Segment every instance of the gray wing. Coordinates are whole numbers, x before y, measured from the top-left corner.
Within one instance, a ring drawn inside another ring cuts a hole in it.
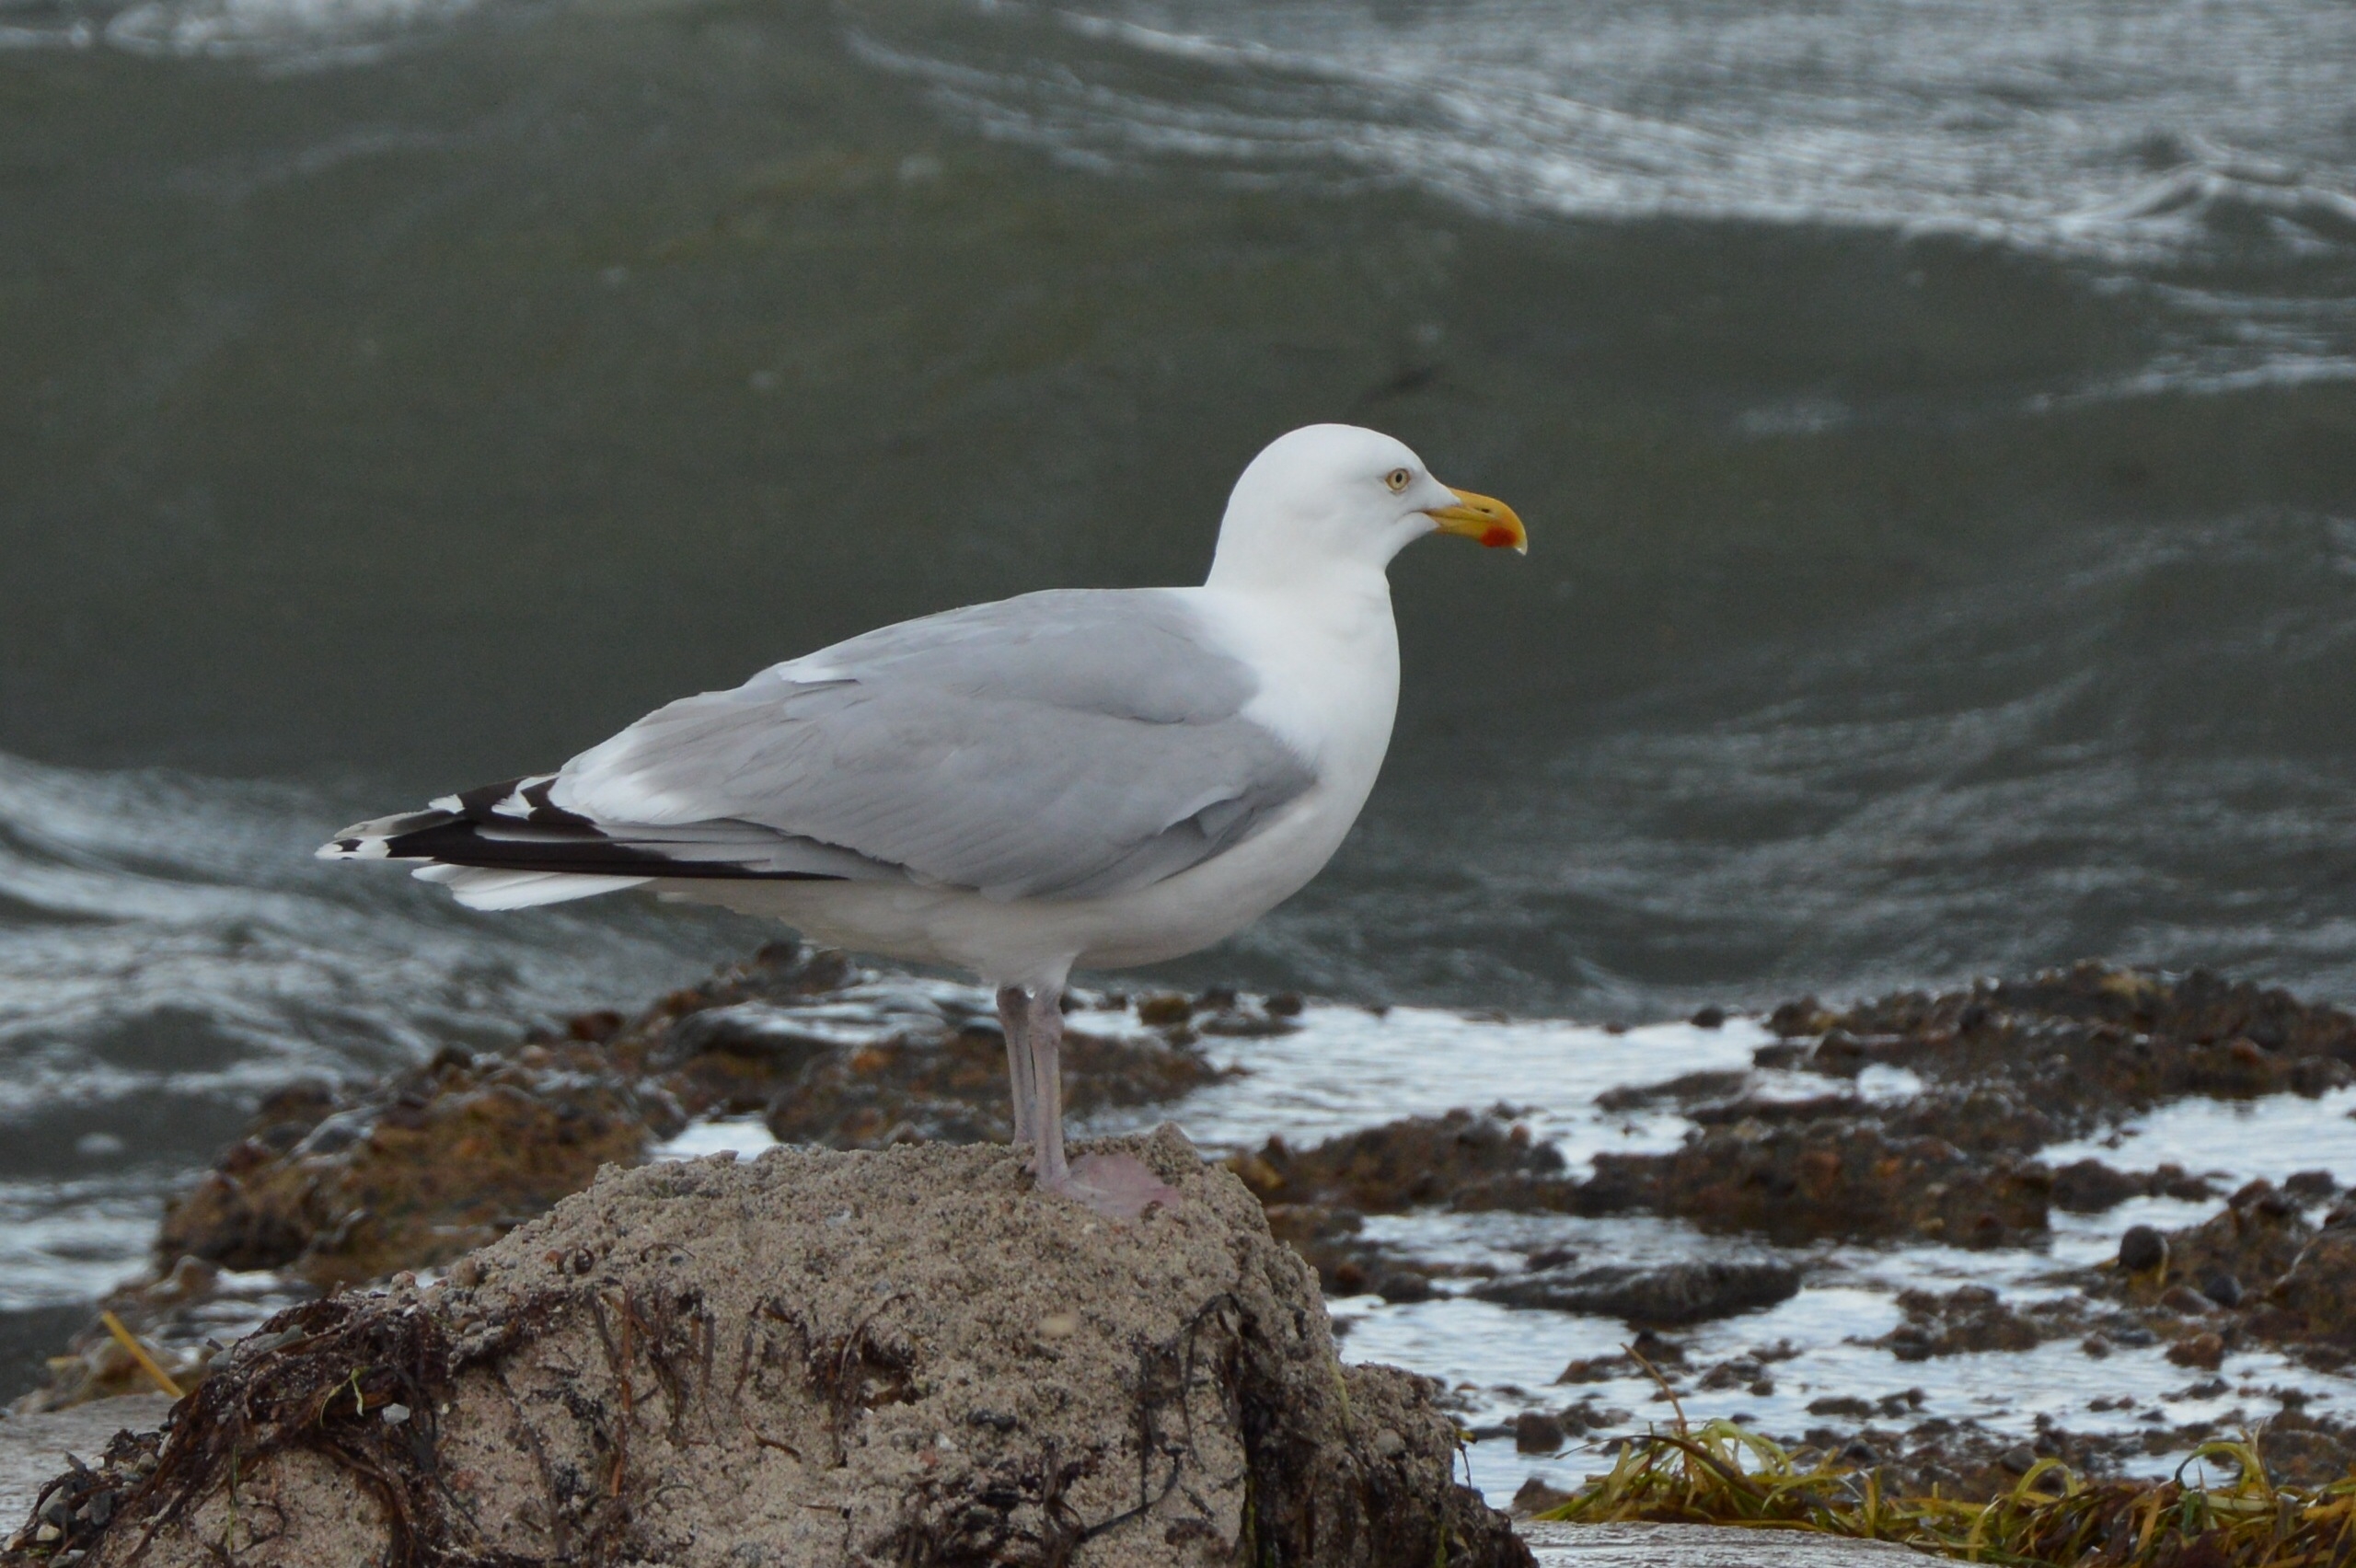
[[[1242,716],[1258,684],[1249,666],[1209,644],[1192,608],[1166,591],[1063,591],[1034,594],[886,628],[764,672],[739,688],[675,701],[567,764],[547,790],[553,805],[599,823],[676,826],[729,820],[840,849],[928,884],[973,888],[994,899],[1100,896],[1151,884],[1225,851],[1315,781],[1311,766],[1272,732]]]

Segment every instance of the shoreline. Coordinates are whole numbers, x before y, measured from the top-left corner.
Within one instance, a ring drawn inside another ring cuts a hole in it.
[[[2102,1139],[2137,1150],[2136,1119],[2208,1107],[2299,1105],[2322,1117],[2350,1092],[2356,1020],[2255,986],[2085,966],[1936,997],[1915,992],[1833,1010],[1805,998],[1769,1014],[1632,1031],[1325,1008],[1288,997],[1092,994],[1071,1016],[1070,1096],[1090,1132],[1141,1128],[1177,1108],[1260,1201],[1271,1229],[1315,1267],[1347,1354],[1415,1365],[1415,1325],[1447,1320],[1523,1339],[1583,1342],[1542,1378],[1449,1378],[1483,1490],[1533,1510],[1666,1417],[1662,1393],[1727,1414],[1803,1455],[1870,1463],[1901,1483],[1993,1495],[2045,1458],[2093,1476],[2127,1475],[2256,1420],[2253,1401],[2272,1401],[2267,1463],[2303,1482],[2356,1460],[2356,1435],[2336,1414],[2356,1337],[2335,1302],[2356,1299],[2356,1168],[2234,1182],[2171,1160],[2104,1159]],[[840,956],[780,943],[631,1015],[588,1012],[499,1053],[455,1051],[364,1085],[291,1085],[267,1097],[243,1138],[165,1216],[153,1271],[106,1298],[173,1377],[193,1382],[255,1322],[318,1294],[465,1269],[464,1255],[586,1184],[598,1170],[758,1139],[844,1148],[1003,1139],[1002,1044],[968,987],[859,970]],[[1316,1099],[1321,1067],[1348,1075],[1367,1038],[1415,1034],[1380,1045],[1410,1068],[1435,1048],[1453,1063],[1438,1098],[1555,1059],[1597,1070],[1586,1123],[1565,1105],[1472,1104],[1346,1127],[1349,1101]],[[2010,1357],[2054,1376],[2072,1359],[2137,1392],[2131,1410],[2006,1422],[1969,1410],[1969,1368]],[[22,1408],[55,1408],[148,1385],[114,1338],[89,1327]],[[1885,1305],[1801,1343],[1773,1332],[1816,1303],[1818,1320],[1878,1266]],[[1989,1259],[1993,1286],[1905,1276],[1923,1259]],[[1512,1251],[1513,1237],[1548,1230],[1582,1239]],[[1707,1053],[1718,1064],[1681,1073],[1665,1058]],[[2127,1248],[2086,1255],[2106,1224]],[[2182,1387],[2140,1388],[2145,1363]]]

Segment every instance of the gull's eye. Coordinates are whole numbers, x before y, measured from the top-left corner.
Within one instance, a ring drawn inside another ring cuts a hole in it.
[[[1412,480],[1410,469],[1403,467],[1390,471],[1385,477],[1385,482],[1389,490],[1394,493],[1403,492]]]

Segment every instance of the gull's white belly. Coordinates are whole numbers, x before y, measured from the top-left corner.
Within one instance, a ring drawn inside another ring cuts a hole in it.
[[[1148,888],[1105,898],[994,902],[970,891],[867,882],[673,881],[654,884],[664,896],[722,904],[742,912],[779,917],[817,940],[883,958],[962,966],[999,984],[1055,984],[1072,967],[1122,967],[1176,957],[1212,944],[1257,918],[1306,884],[1328,860],[1363,805],[1365,790],[1345,797],[1322,783],[1236,848]]]

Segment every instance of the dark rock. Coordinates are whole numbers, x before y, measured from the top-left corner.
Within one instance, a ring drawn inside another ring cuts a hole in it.
[[[1692,1015],[1689,1021],[1696,1027],[1707,1030],[1715,1030],[1723,1027],[1728,1016],[1724,1009],[1715,1005],[1704,1005]]]
[[[2271,1304],[2297,1316],[2307,1336],[2346,1348],[2356,1348],[2356,1228],[2344,1227],[2323,1229],[2305,1243],[2289,1268],[2267,1294]]]
[[[2293,1173],[2285,1179],[2281,1190],[2303,1205],[2314,1205],[2329,1199],[2339,1189],[2334,1173],[2327,1170],[2312,1170]]]
[[[1763,1376],[1763,1367],[1757,1360],[1748,1357],[1738,1357],[1722,1363],[1709,1369],[1700,1379],[1698,1385],[1702,1389],[1714,1391],[1738,1387],[1749,1388]]]
[[[1751,1081],[1750,1073],[1738,1070],[1714,1070],[1685,1074],[1658,1083],[1616,1087],[1596,1096],[1595,1104],[1607,1111],[1631,1111],[1667,1102],[1690,1107],[1701,1102],[1728,1101],[1740,1094]]]
[[[1635,1206],[1690,1219],[1707,1229],[1755,1233],[1791,1245],[1829,1238],[1930,1237],[1969,1248],[2010,1244],[2046,1231],[2051,1178],[2043,1166],[2005,1160],[1986,1163],[1935,1137],[1892,1140],[1872,1125],[1844,1118],[1796,1126],[1710,1128],[1692,1136],[1679,1150],[1666,1155],[1600,1155],[1591,1180],[1572,1191],[1568,1206],[1580,1213],[1601,1214]]]
[[[1177,994],[1159,994],[1139,998],[1136,1005],[1137,1015],[1140,1021],[1149,1026],[1161,1027],[1186,1024],[1193,1015],[1194,1004],[1190,998]]]
[[[247,1145],[168,1207],[157,1240],[159,1268],[185,1255],[239,1270],[290,1269],[317,1288],[331,1289],[450,1261],[588,1183],[602,1164],[636,1162],[653,1140],[678,1129],[684,1119],[667,1095],[604,1063],[592,1046],[526,1047],[514,1058],[446,1056],[362,1092],[359,1101],[320,1119],[305,1139],[282,1155]]]
[[[2220,1335],[2212,1332],[2205,1332],[2171,1344],[2165,1356],[2173,1365],[2213,1370],[2221,1364],[2224,1352],[2223,1341]]]
[[[1550,1454],[1560,1450],[1568,1439],[1564,1423],[1553,1415],[1538,1412],[1527,1412],[1517,1417],[1511,1429],[1518,1452],[1536,1454]]]
[[[2033,1348],[2046,1337],[2038,1326],[2004,1303],[1996,1292],[1984,1286],[1964,1286],[1945,1295],[1916,1289],[1902,1290],[1897,1298],[1905,1320],[1878,1342],[1903,1362],[1949,1355]]]
[[[1539,1477],[1533,1475],[1526,1479],[1510,1502],[1510,1512],[1517,1517],[1526,1518],[1550,1511],[1570,1501],[1574,1494],[1553,1487]]]
[[[1820,1034],[1834,1025],[1835,1016],[1826,1011],[1813,996],[1781,1004],[1770,1014],[1767,1023],[1771,1032],[1784,1039]]]
[[[1318,1204],[1369,1213],[1392,1213],[1425,1205],[1449,1204],[1461,1208],[1548,1208],[1558,1193],[1567,1190],[1560,1151],[1531,1138],[1526,1126],[1458,1109],[1438,1118],[1410,1118],[1328,1140],[1306,1150],[1294,1150],[1281,1139],[1272,1139],[1255,1154],[1232,1158],[1228,1164],[1265,1202]]]
[[[2229,1309],[2241,1306],[2245,1293],[2239,1279],[2230,1272],[2219,1271],[2211,1274],[2201,1281],[2201,1294],[2223,1308]]]
[[[1906,992],[1831,1013],[1810,997],[1777,1009],[1769,1024],[1784,1038],[1810,1035],[1856,1043],[1799,1064],[1847,1074],[1860,1048],[1874,1059],[1909,1066],[1933,1084],[2000,1086],[2019,1096],[2062,1127],[2085,1132],[2139,1108],[2191,1093],[2236,1098],[2286,1091],[2313,1095],[2350,1080],[2350,1065],[2356,1062],[2356,1019],[2335,1008],[2304,1005],[2283,991],[2225,982],[2202,971],[2176,976],[2083,963],[2067,970],[1936,996]]]
[[[2346,1424],[2311,1418],[2286,1401],[2284,1411],[2260,1424],[2255,1438],[2269,1478],[2275,1485],[2318,1489],[2344,1480],[2356,1467],[2356,1431]]]
[[[2090,1159],[2075,1161],[2054,1171],[2052,1199],[2055,1205],[2071,1213],[2090,1214],[2105,1212],[2128,1199],[2143,1195],[2147,1182]]]
[[[737,1056],[755,1064],[764,1076],[797,1073],[807,1062],[833,1053],[837,1043],[826,1034],[813,1032],[805,1018],[768,1001],[748,1001],[698,1010],[676,1019],[647,1055],[647,1066],[662,1070],[676,1068],[708,1052]]]
[[[1774,1304],[1794,1296],[1800,1286],[1799,1269],[1778,1260],[1683,1262],[1650,1268],[1607,1265],[1576,1271],[1556,1270],[1500,1280],[1475,1287],[1472,1293],[1479,1298],[1516,1307],[1545,1309],[1621,1318],[1634,1323],[1680,1325],[1708,1320]]]
[[[2159,1269],[2167,1262],[2167,1241],[2157,1229],[2148,1225],[2136,1225],[2129,1228],[2122,1235],[2118,1254],[2118,1263],[2120,1268],[2133,1274],[2142,1274]]]
[[[2187,1282],[2231,1276],[2244,1296],[2265,1295],[2290,1269],[2315,1231],[2270,1184],[2255,1183],[2236,1194],[2237,1199],[2199,1225],[2172,1232],[2163,1239],[2164,1264],[2147,1271],[2123,1270],[2110,1284],[2111,1292],[2136,1305],[2164,1303],[2182,1311],[2208,1311],[2203,1300],[2168,1299],[2176,1292],[2190,1293]],[[2138,1247],[2138,1256],[2148,1255],[2148,1244]]]

